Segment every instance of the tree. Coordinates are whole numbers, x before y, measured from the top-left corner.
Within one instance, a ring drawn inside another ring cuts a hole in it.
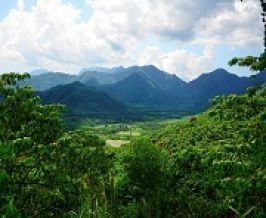
[[[71,213],[78,212],[84,200],[88,197],[88,193],[96,193],[98,199],[103,190],[104,179],[108,172],[109,162],[104,151],[104,143],[97,138],[99,137],[92,136],[85,132],[80,131],[64,133],[61,117],[62,109],[62,105],[41,105],[39,97],[36,97],[31,87],[19,87],[19,81],[29,78],[29,74],[23,74],[11,73],[0,76],[0,191],[0,216],[7,217],[47,217],[52,216],[61,217]]]
[[[264,50],[262,54],[258,57],[250,56],[244,57],[242,58],[236,57],[230,60],[228,64],[231,66],[235,65],[242,66],[246,66],[250,68],[250,70],[255,71],[261,71],[265,70],[266,66],[266,17],[265,19],[266,11],[266,4],[265,0],[260,0],[260,2],[262,10],[261,16],[264,27]],[[243,2],[243,0],[240,1]]]
[[[63,107],[62,105],[50,105],[44,106],[40,104],[40,98],[35,95],[31,87],[27,86],[23,87],[19,87],[19,82],[30,77],[27,73],[23,74],[11,73],[9,74],[3,74],[0,78],[0,96],[2,99],[0,106],[0,140],[5,142],[23,137],[30,137],[37,143],[50,143],[62,135],[62,122],[60,114],[61,114]]]
[[[171,204],[170,199],[171,191],[169,191],[168,180],[170,176],[169,168],[169,164],[166,153],[159,148],[151,144],[150,140],[146,138],[144,138],[135,141],[131,146],[131,150],[124,159],[125,173],[124,175],[117,185],[119,204],[123,205],[120,209],[120,217],[165,217]]]

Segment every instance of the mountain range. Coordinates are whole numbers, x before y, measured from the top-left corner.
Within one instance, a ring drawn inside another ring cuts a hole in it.
[[[109,69],[100,67],[83,69],[78,75],[71,75],[63,73],[45,72],[39,75],[34,75],[22,85],[28,84],[33,86],[38,92],[44,103],[61,103],[66,105],[68,109],[75,113],[85,114],[89,112],[114,112],[123,111],[133,107],[147,107],[161,109],[169,109],[198,112],[206,109],[209,105],[209,100],[215,96],[219,95],[238,94],[245,92],[246,87],[260,85],[266,81],[266,72],[259,72],[255,78],[251,77],[241,77],[230,73],[223,69],[217,69],[211,72],[203,74],[191,82],[186,82],[174,75],[169,74],[151,65],[145,66],[133,66],[128,68],[120,67]]]

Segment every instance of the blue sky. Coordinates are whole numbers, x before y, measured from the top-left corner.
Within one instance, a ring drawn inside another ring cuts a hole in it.
[[[0,20],[3,20],[9,13],[11,9],[16,9],[18,0],[0,0],[1,9],[0,12]],[[66,0],[62,2],[64,2],[72,4],[73,6],[77,8],[82,10],[82,11],[81,18],[85,20],[89,19],[89,18],[91,15],[91,11],[85,10],[87,11],[85,11],[81,9],[87,8],[86,1],[82,0]],[[28,0],[24,1],[25,5],[25,9],[26,11],[30,11],[30,9],[36,5],[37,1],[38,0]]]
[[[204,0],[192,1],[174,0],[170,1],[160,0],[115,0],[109,1],[103,0],[0,0],[0,72],[19,71],[29,71],[40,68],[56,71],[62,71],[70,73],[78,73],[83,67],[98,66],[112,67],[120,65],[126,66],[152,64],[163,70],[176,75],[186,80],[192,80],[201,74],[221,67],[240,75],[249,75],[248,70],[236,67],[232,68],[227,65],[228,60],[235,56],[258,55],[263,50],[262,43],[263,30],[259,15],[260,9],[259,0],[246,0],[243,4],[238,0]]]

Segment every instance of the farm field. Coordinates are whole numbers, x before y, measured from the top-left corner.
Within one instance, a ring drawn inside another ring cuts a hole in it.
[[[110,123],[99,120],[87,120],[82,123],[79,128],[80,129],[89,133],[93,135],[97,135],[101,140],[105,141],[106,145],[117,148],[123,145],[128,144],[141,137],[149,136],[154,132],[171,124],[184,121],[188,119],[187,117],[180,119],[168,119],[162,120],[163,119],[144,122],[118,123],[114,123],[110,122]]]

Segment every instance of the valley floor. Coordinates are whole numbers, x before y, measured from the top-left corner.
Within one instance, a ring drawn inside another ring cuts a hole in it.
[[[128,122],[119,123],[101,120],[94,120],[96,119],[91,120],[89,119],[81,123],[78,128],[89,133],[93,135],[97,135],[101,139],[108,145],[112,147],[120,147],[123,145],[131,143],[135,140],[139,138],[147,136],[151,136],[151,134],[156,132],[163,128],[165,128],[171,124],[176,123],[183,122],[189,120],[188,116],[178,119],[155,119],[151,121],[137,122]]]

